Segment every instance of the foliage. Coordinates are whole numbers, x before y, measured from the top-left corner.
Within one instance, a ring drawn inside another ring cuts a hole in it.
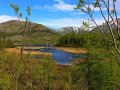
[[[0,32],[0,50],[3,50],[5,48],[11,48],[15,47],[14,44],[14,42],[10,39],[7,38],[11,35],[10,34],[2,32]]]
[[[82,90],[88,89],[89,90],[116,90],[116,88],[119,88],[119,77],[116,77],[116,80],[114,74],[119,74],[119,71],[116,71],[117,67],[118,69],[119,67],[116,62],[120,57],[118,56],[117,56],[117,52],[115,53],[117,57],[115,58],[116,57],[111,54],[113,53],[110,53],[110,46],[113,45],[109,43],[109,46],[108,44],[105,40],[103,36],[99,33],[70,33],[61,37],[59,41],[59,46],[67,46],[87,48],[88,50],[88,52],[84,61],[77,65],[76,64],[71,67],[73,67],[72,69],[71,76],[73,80],[72,82],[76,85],[76,87],[81,89]],[[106,35],[108,35],[111,39],[110,35],[106,33]],[[112,47],[112,51],[116,51],[113,49]],[[117,82],[117,86],[116,84]],[[113,61],[110,61],[111,60]]]
[[[85,57],[83,61],[81,60],[80,59],[80,63],[73,62],[75,63],[70,66],[62,65],[58,65],[48,56],[41,56],[41,58],[37,60],[34,56],[26,55],[23,54],[22,59],[22,63],[20,57],[22,56],[14,54],[9,54],[4,52],[0,53],[0,89],[3,90],[14,90],[12,89],[19,90],[70,90],[119,90],[120,88],[120,72],[118,64],[120,58],[115,51],[114,45],[116,42],[115,43],[111,43],[113,38],[112,35],[106,34],[104,35],[108,37],[110,42],[106,42],[106,40],[101,34],[97,33],[76,33],[72,32],[65,35],[61,37],[59,41],[58,46],[77,47],[87,48],[88,49],[88,53],[86,55],[86,59]],[[0,32],[0,48],[1,50],[7,47],[13,47],[13,42],[7,37],[12,35],[14,34],[4,34],[4,32]],[[30,12],[31,10],[29,6],[26,11],[27,11],[27,16],[25,20],[25,25],[21,26],[21,30],[20,35],[21,33],[23,37],[24,36],[28,34],[27,29],[26,31],[28,20],[28,16],[32,13]],[[80,9],[84,12],[89,14],[92,10],[90,7],[86,7],[85,2],[84,0],[79,0],[79,3],[76,8]],[[19,7],[11,3],[10,5],[14,10],[17,15],[19,20],[21,19],[22,15],[23,14],[19,12]],[[100,3],[96,0],[94,1],[97,1],[93,3],[94,7],[101,7]],[[29,35],[34,34],[33,33],[44,32],[36,30],[32,32],[29,32]],[[84,26],[88,27],[89,29],[89,25],[85,22],[83,22]],[[54,34],[47,29],[44,33],[50,33]],[[33,37],[37,37],[39,35],[45,36],[41,34],[36,34],[38,35],[33,35]],[[116,44],[119,46],[119,39]],[[115,10],[111,12],[115,14]],[[24,45],[24,41],[23,39],[23,43]],[[85,5],[85,8],[81,8],[84,7]],[[117,38],[114,39],[118,39],[118,37]],[[109,51],[114,51],[112,52]]]
[[[102,34],[104,38],[108,43],[106,44],[110,45],[108,44],[113,44],[110,47],[115,49],[119,56],[120,54],[120,48],[119,50],[120,46],[119,48],[120,44],[120,39],[118,41],[118,38],[120,38],[119,26],[119,20],[116,7],[116,1],[118,0],[112,0],[112,4],[110,1],[110,0],[107,1],[107,2],[104,0],[96,0],[92,1],[88,0],[84,1],[85,0],[78,0],[78,3],[75,9],[79,9],[83,12],[88,15],[88,16],[97,28],[98,31],[101,32],[101,36]],[[97,7],[100,11],[101,15],[103,18],[105,22],[105,26],[104,28],[104,24],[103,22],[103,26],[101,29],[98,24],[99,23],[97,23],[95,18],[94,15],[96,13],[95,10]],[[109,36],[106,35],[105,32],[102,31],[107,28],[111,37],[110,39]],[[102,11],[104,10],[101,8],[105,7],[106,9],[106,11]],[[86,25],[86,23],[83,24]],[[107,18],[106,16],[107,13]],[[91,7],[92,6],[94,7]],[[117,33],[114,33],[115,32]]]
[[[62,35],[59,41],[58,46],[64,46],[79,47],[87,48],[94,47],[101,47],[106,48],[106,44],[104,39],[101,34],[97,33],[76,33],[72,32],[74,33],[69,33],[63,36]]]

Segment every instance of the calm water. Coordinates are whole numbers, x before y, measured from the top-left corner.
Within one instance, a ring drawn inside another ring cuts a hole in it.
[[[52,44],[29,44],[31,45],[27,44],[24,44],[24,46],[55,46]],[[16,46],[21,46],[21,44],[13,44]]]
[[[76,54],[67,52],[60,50],[59,50],[52,48],[41,48],[40,51],[47,52],[53,53],[52,54],[53,61],[54,60],[56,60],[58,64],[69,64],[75,60],[75,58],[79,58],[77,57],[83,58],[86,56],[81,54]]]
[[[39,49],[31,49],[31,51],[40,51],[45,52],[52,53],[52,59],[57,61],[58,64],[61,64],[68,65],[72,62],[77,58],[79,57],[80,58],[85,58],[85,55],[83,54],[79,54],[71,53],[60,50],[59,50],[52,48],[41,48]],[[51,44],[31,44],[29,45],[34,47],[35,46],[54,46]],[[16,44],[16,46],[22,46],[20,44]],[[30,46],[27,44],[23,45],[26,46]],[[40,56],[37,56],[37,58],[40,58]],[[27,48],[26,50],[28,50]]]

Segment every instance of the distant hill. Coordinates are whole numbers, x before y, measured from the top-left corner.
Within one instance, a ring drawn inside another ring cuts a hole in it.
[[[31,43],[37,43],[35,44],[40,43],[44,43],[42,44],[51,43],[55,43],[57,38],[58,36],[59,38],[59,35],[56,31],[41,24],[30,22],[28,24],[27,30],[31,30],[31,34],[30,39]],[[21,31],[19,22],[16,20],[10,20],[12,21],[8,21],[0,24],[0,32],[8,33],[7,36],[8,34],[10,35],[6,38],[13,39],[11,40],[15,41],[15,43],[20,43],[22,37],[20,33]],[[27,35],[28,33],[26,32],[25,42],[27,43],[28,42],[27,40],[28,36]],[[24,23],[26,22],[22,21],[22,26],[26,24]]]
[[[16,20],[10,20],[12,21],[8,21],[0,24],[0,31],[12,33],[15,32],[20,32],[20,23]],[[34,22],[29,22],[28,24],[28,28],[36,30],[44,30],[51,31],[53,30],[41,24],[33,23]],[[22,20],[22,26],[26,25],[25,24],[24,20],[23,22]]]
[[[101,25],[99,25],[99,28],[105,33],[109,33],[110,31],[107,24],[105,23]],[[115,29],[115,25],[117,22],[117,20],[114,20],[115,24],[114,25],[113,21],[111,21],[109,22],[110,26],[113,30]],[[98,32],[97,27],[96,27],[90,32]],[[118,24],[119,26],[118,27],[120,28],[120,18],[118,18]],[[115,30],[114,32],[116,32]]]
[[[66,34],[67,33],[73,32],[77,33],[85,31],[79,27],[62,27],[64,28],[60,28],[57,32],[61,34]]]

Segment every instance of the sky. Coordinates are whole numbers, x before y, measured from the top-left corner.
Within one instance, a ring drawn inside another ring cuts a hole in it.
[[[30,6],[32,10],[31,9],[31,14],[30,18],[29,18],[31,22],[34,22],[45,25],[46,26],[51,28],[58,29],[63,27],[72,26],[77,27],[81,27],[83,20],[87,19],[88,17],[89,16],[79,10],[76,10],[74,9],[78,2],[78,0],[1,0],[0,5],[0,23],[5,22],[11,20],[17,20],[16,15],[13,10],[10,6],[10,2],[12,2],[14,4],[19,6],[20,8],[20,12],[24,13],[23,14],[23,19],[26,15],[26,10],[27,6]],[[102,17],[101,16],[100,12],[98,8],[96,8],[95,10],[94,19],[95,17],[96,21],[98,24],[102,24],[104,21]],[[120,8],[119,9],[120,0],[117,0],[116,5],[116,7],[119,14]],[[106,9],[106,8],[102,7],[104,8],[102,8],[105,13]],[[89,0],[92,1],[94,0]],[[111,1],[113,0],[109,0]],[[92,5],[91,6],[92,8]],[[111,7],[112,9],[112,6]]]

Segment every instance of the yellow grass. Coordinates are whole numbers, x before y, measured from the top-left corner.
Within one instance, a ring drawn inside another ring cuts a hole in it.
[[[27,46],[24,46],[24,49],[36,49],[45,48],[45,46],[29,46],[31,47]],[[21,46],[18,46],[15,48],[20,49],[21,49]]]
[[[87,53],[87,49],[83,48],[79,48],[65,47],[53,47],[53,48],[64,51],[74,53],[83,54]],[[10,53],[19,54],[20,54],[20,47],[15,47],[17,48],[6,48],[5,51]],[[36,55],[37,54],[42,55],[51,56],[51,53],[46,53],[42,52],[38,51],[40,52],[36,51],[31,51],[30,54]],[[43,46],[44,47],[39,47],[35,46],[36,47],[30,47],[30,49],[35,49],[46,48]],[[29,52],[27,51],[23,51],[23,54],[29,54]],[[25,46],[24,49],[29,49],[29,47],[27,46]]]
[[[51,53],[46,53],[42,52],[38,51],[40,52],[32,51],[30,53],[27,51],[23,51],[23,54],[28,54],[39,55],[37,54],[42,55],[51,56]],[[21,54],[20,53],[20,49],[14,48],[6,48],[5,51],[9,53]]]
[[[87,49],[83,48],[78,48],[66,47],[54,47],[55,49],[62,50],[68,52],[74,53],[83,54],[87,53]]]

